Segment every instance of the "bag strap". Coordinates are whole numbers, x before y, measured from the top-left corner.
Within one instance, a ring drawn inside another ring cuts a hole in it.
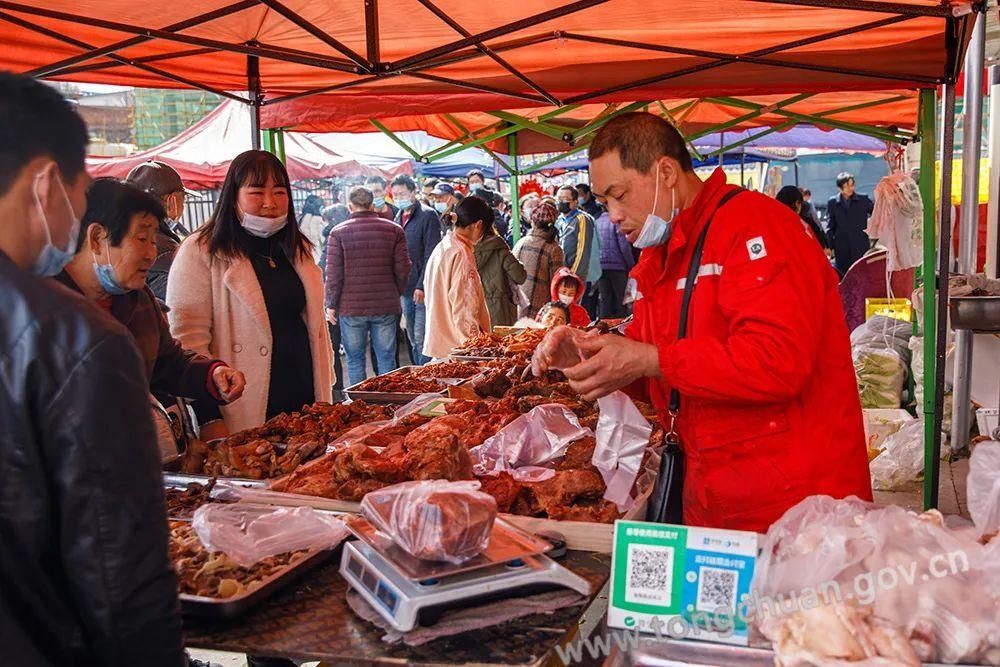
[[[677,339],[682,339],[686,336],[690,305],[700,266],[705,241],[712,221],[716,213],[727,203],[737,195],[745,191],[741,186],[726,193],[722,196],[703,227],[699,235],[692,253],[691,260],[688,270],[682,300]],[[674,420],[679,412],[680,404],[680,393],[673,387],[670,392],[668,410]]]

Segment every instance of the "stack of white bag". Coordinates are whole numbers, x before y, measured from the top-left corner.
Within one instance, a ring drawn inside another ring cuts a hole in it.
[[[819,495],[802,501],[771,527],[764,542],[761,563],[754,579],[755,625],[774,645],[778,664],[784,667],[814,665],[916,666],[923,662],[1000,665],[1000,538],[995,537],[1000,525],[1000,443],[985,443],[976,448],[970,468],[968,501],[976,526],[949,528],[938,511],[918,515],[895,506],[879,507],[856,499],[838,500]]]
[[[863,408],[900,408],[902,401],[902,395],[910,354],[908,343],[912,333],[912,327],[910,323],[877,314],[855,329],[851,335],[852,354]]]

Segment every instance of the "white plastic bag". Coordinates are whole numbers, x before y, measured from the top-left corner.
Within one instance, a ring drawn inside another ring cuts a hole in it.
[[[924,468],[924,422],[922,418],[905,424],[895,433],[885,439],[881,452],[870,464],[873,489],[887,491],[897,490],[909,483],[922,479]]]
[[[517,418],[480,445],[471,449],[469,453],[473,461],[475,474],[488,475],[508,471],[517,481],[543,481],[554,476],[555,471],[541,466],[563,456],[571,443],[581,438],[594,435],[590,429],[581,426],[575,414],[568,408],[559,404],[539,405]]]
[[[598,400],[599,416],[596,434],[596,445],[592,462],[600,472],[607,487],[603,498],[616,504],[621,512],[627,512],[634,502],[631,491],[640,468],[645,450],[653,429],[628,396],[622,392],[617,391]]]
[[[433,402],[441,400],[442,396],[438,393],[429,393],[419,395],[406,404],[397,409],[391,419],[365,423],[355,427],[340,436],[333,442],[328,445],[327,451],[345,448],[363,439],[385,427],[398,425],[402,419],[423,409]]]
[[[880,243],[888,249],[887,271],[897,271],[917,266],[921,263],[920,249],[922,241],[922,226],[923,204],[917,183],[905,172],[896,172],[881,179],[875,188],[875,205],[867,226],[867,232],[870,237],[878,239]]]
[[[240,566],[249,567],[267,557],[298,550],[335,548],[346,536],[348,531],[344,521],[334,516],[318,512],[310,507],[278,507],[238,503],[234,504],[209,503],[198,508],[194,515],[192,526],[207,550],[223,552]]]
[[[880,507],[854,499],[836,500],[826,496],[813,496],[802,501],[771,526],[762,544],[762,553],[753,582],[752,609],[754,624],[788,613],[808,612],[824,605],[854,605],[870,608],[874,615],[900,630],[923,662],[997,664],[1000,656],[997,610],[1000,606],[1000,562],[996,551],[982,546],[965,531],[948,529],[936,510],[918,515],[897,506]]]
[[[900,354],[892,349],[870,346],[859,346],[852,351],[860,396],[863,408],[900,408],[902,400],[902,392],[905,376],[905,366]]]
[[[976,446],[971,457],[967,482],[967,492],[969,512],[981,536],[991,535],[1000,531],[1000,442],[992,441],[985,441]]]
[[[497,514],[497,504],[493,497],[480,491],[480,483],[475,481],[451,482],[444,480],[426,480],[398,484],[368,493],[361,502],[361,513],[378,531],[412,556],[425,560],[444,561],[457,564],[475,557],[489,545],[490,534]]]

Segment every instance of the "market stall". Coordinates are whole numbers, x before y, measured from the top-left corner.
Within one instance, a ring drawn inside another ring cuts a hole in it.
[[[869,108],[920,100],[919,121],[902,130],[890,123],[867,125],[868,132],[890,141],[922,140],[922,198],[934,201],[935,86],[944,85],[941,200],[949,201],[955,81],[978,8],[966,3],[783,0],[742,0],[736,3],[688,2],[668,14],[648,2],[585,0],[556,7],[543,1],[524,3],[512,22],[509,7],[425,2],[401,12],[385,3],[365,2],[363,22],[359,7],[303,2],[249,1],[214,5],[196,17],[182,6],[143,7],[107,0],[84,15],[70,2],[0,2],[4,64],[36,75],[83,81],[205,88],[250,106],[253,144],[259,143],[260,111],[325,93],[324,107],[337,103],[336,122],[379,120],[389,106],[395,116],[497,111],[517,105],[549,108],[540,115],[492,116],[486,125],[457,127],[461,139],[437,155],[503,139],[514,157],[522,151],[515,133],[527,129],[578,148],[610,115],[650,106],[684,125],[677,115],[696,111],[705,99],[740,111],[697,132],[735,129],[774,115],[773,128],[829,111],[828,126],[843,126],[831,113],[865,112],[862,122],[871,122]],[[518,356],[531,351],[530,339],[489,337],[457,352],[459,356],[506,359],[465,388],[471,392],[436,414],[429,405],[411,413],[388,413],[368,405],[316,406],[191,452],[190,468],[229,478],[273,479],[262,489],[235,481],[227,489],[244,499],[278,501],[297,510],[338,509],[401,482],[468,477],[472,448],[499,474],[488,493],[514,526],[518,517],[554,523],[571,540],[611,537],[611,523],[638,509],[651,480],[638,473],[611,489],[615,470],[600,468],[597,450],[605,444],[576,430],[597,427],[604,412],[564,389],[558,376],[534,382],[518,371]],[[308,628],[330,610],[343,616],[345,585],[328,567],[296,587],[286,587],[243,624],[188,621],[196,645],[363,662],[420,659],[419,649],[389,648],[374,638],[381,633],[352,619],[342,627],[351,640],[308,638],[300,625],[277,630],[275,618],[306,610]],[[497,642],[449,644],[441,637],[425,649],[478,662],[526,656],[522,648],[545,632],[539,652],[547,656],[588,618],[580,602],[573,611],[499,627]],[[942,211],[939,255],[934,254],[934,209],[928,205],[924,213],[925,275],[932,275],[936,259],[943,285],[937,303],[928,298],[924,327],[937,333],[938,355],[928,343],[926,373],[937,380],[936,392],[927,387],[924,409],[929,422],[939,421],[951,227]],[[553,404],[576,438],[562,439],[542,460],[484,456],[513,426]],[[572,553],[575,542],[560,568],[588,579],[591,597],[609,571],[606,560]],[[187,560],[177,566],[217,598],[247,588],[240,579],[208,577],[202,562]],[[939,428],[928,426],[928,505],[935,502]],[[640,405],[632,408],[649,429],[632,454],[655,457],[659,430]],[[591,101],[602,105],[570,131],[547,122]],[[851,102],[805,111],[795,106],[833,90],[851,92]],[[236,569],[194,542],[184,525],[174,525],[186,547],[219,568]],[[721,51],[682,47],[695,34]],[[860,103],[857,94],[916,89],[921,93],[877,93]],[[202,517],[227,498],[197,507]],[[281,138],[269,132],[264,143],[280,149]],[[655,100],[688,100],[680,110]],[[593,613],[603,617],[606,603],[599,595]],[[258,628],[267,645],[242,633]],[[391,614],[396,599],[382,600]],[[249,90],[247,98],[227,90]]]

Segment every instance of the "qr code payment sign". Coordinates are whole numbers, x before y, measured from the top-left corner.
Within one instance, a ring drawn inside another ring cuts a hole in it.
[[[634,544],[628,544],[627,577],[628,584],[625,590],[625,600],[630,603],[670,607],[674,557],[674,548],[665,546]]]
[[[738,571],[701,566],[699,570],[699,576],[696,605],[697,612],[715,613],[721,611],[735,612],[738,577]]]

